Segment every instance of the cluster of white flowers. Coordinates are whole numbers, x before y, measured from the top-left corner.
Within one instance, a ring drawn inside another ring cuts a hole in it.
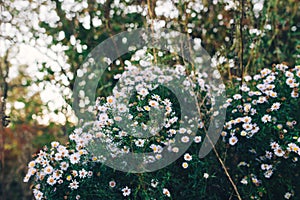
[[[151,163],[162,158],[162,153],[163,149],[176,153],[181,152],[175,142],[188,143],[193,140],[198,144],[201,140],[201,136],[196,136],[192,131],[194,126],[193,119],[188,120],[190,127],[183,127],[179,125],[182,123],[172,101],[168,98],[161,96],[161,90],[160,85],[167,85],[178,79],[185,77],[181,85],[178,90],[186,90],[191,96],[195,95],[194,90],[200,88],[206,92],[206,86],[201,74],[195,73],[193,76],[194,83],[191,77],[186,75],[183,65],[177,65],[173,68],[163,68],[155,66],[149,66],[150,62],[147,61],[139,62],[141,66],[134,65],[131,61],[126,61],[125,71],[121,74],[118,74],[113,77],[119,80],[113,91],[113,95],[106,97],[99,97],[96,102],[95,109],[98,118],[92,124],[92,128],[85,132],[77,128],[78,136],[72,133],[71,138],[77,138],[76,143],[81,147],[89,142],[100,141],[105,144],[112,158],[131,152],[153,152],[153,154],[144,158],[144,163]],[[133,62],[148,54],[143,50],[139,50],[133,57]],[[100,160],[107,160],[107,155],[98,156]],[[142,138],[143,133],[148,133],[148,138]],[[198,127],[203,127],[201,121]],[[152,119],[151,115],[155,115],[155,119]],[[133,94],[133,98],[127,99]],[[189,91],[191,85],[192,91]],[[188,166],[184,164],[185,169]],[[179,138],[174,138],[179,135]]]
[[[276,118],[276,114],[280,109],[285,99],[284,95],[278,96],[280,91],[276,91],[276,86],[274,83],[278,76],[280,71],[285,74],[286,82],[290,89],[290,96],[293,98],[298,98],[298,94],[299,84],[297,81],[300,81],[299,66],[292,70],[288,70],[288,67],[284,65],[276,65],[276,72],[270,71],[272,70],[266,68],[261,71],[260,74],[253,76],[253,78],[249,76],[245,77],[246,82],[240,89],[245,96],[243,98],[240,93],[232,95],[232,98],[228,98],[225,106],[228,108],[234,106],[236,107],[231,109],[232,114],[241,113],[241,116],[230,120],[225,123],[225,132],[222,132],[222,136],[226,136],[229,132],[232,138],[228,140],[233,140],[232,145],[236,144],[237,140],[235,137],[237,130],[232,127],[235,127],[241,125],[242,130],[238,130],[241,136],[249,138],[261,130],[261,126],[267,123],[276,123],[279,129],[282,129],[282,124],[277,123],[278,119]],[[256,88],[250,89],[251,86],[248,86],[245,84],[251,80],[263,83],[257,83]],[[296,119],[291,122],[287,122],[286,124],[289,128],[297,123]],[[242,98],[247,101],[242,103]],[[262,108],[264,106],[264,112],[262,113]],[[261,116],[259,121],[257,119]],[[283,129],[284,132],[288,130]]]
[[[125,61],[125,71],[121,74],[117,74],[113,77],[118,80],[118,82],[111,95],[106,97],[98,97],[94,106],[95,120],[90,122],[84,122],[82,126],[74,130],[69,136],[72,146],[64,146],[56,142],[51,142],[51,148],[43,148],[34,160],[29,163],[29,169],[24,181],[26,182],[34,175],[37,183],[43,182],[44,184],[54,187],[67,182],[69,190],[76,190],[80,188],[81,182],[93,175],[93,170],[89,168],[88,163],[93,162],[104,162],[112,158],[133,152],[149,152],[154,154],[148,155],[145,154],[144,163],[152,163],[163,158],[162,152],[166,151],[180,155],[180,148],[177,144],[185,144],[193,142],[200,143],[202,139],[200,135],[196,136],[198,129],[204,128],[204,122],[196,118],[191,118],[184,116],[182,112],[178,111],[179,105],[173,98],[168,98],[172,93],[160,86],[169,86],[173,84],[180,95],[190,95],[195,99],[198,92],[207,92],[209,88],[204,79],[208,75],[195,72],[188,76],[183,65],[177,64],[172,68],[164,68],[151,65],[151,61],[147,60],[141,62],[140,59],[148,56],[153,60],[153,56],[148,54],[145,50],[139,50],[133,56],[131,61]],[[97,155],[90,151],[89,146],[100,141],[104,145],[109,154]],[[193,158],[192,154],[186,153],[183,155],[184,161],[181,166],[186,169]],[[42,199],[45,195],[40,185],[34,189],[35,199]],[[121,189],[123,196],[128,196],[132,193],[132,189],[126,186]],[[108,183],[110,188],[115,188],[116,184],[116,180],[112,180]],[[162,192],[166,196],[170,197],[170,191],[165,187]],[[186,124],[182,126],[184,120],[188,119]],[[143,133],[148,133],[147,137],[143,137]],[[159,182],[153,183],[150,185],[157,185]],[[178,80],[183,81],[178,85]],[[78,166],[83,167],[78,170]]]
[[[92,176],[93,172],[84,166],[87,162],[94,162],[105,161],[108,155],[98,156],[91,155],[87,147],[91,141],[100,140],[105,143],[111,157],[126,154],[130,152],[152,152],[156,156],[145,157],[144,162],[154,162],[161,159],[164,148],[173,153],[178,153],[180,149],[175,144],[175,136],[179,135],[179,143],[191,142],[192,137],[195,143],[201,142],[201,136],[195,136],[188,127],[179,127],[180,122],[174,103],[170,99],[163,96],[159,91],[159,85],[169,83],[175,76],[186,75],[181,65],[165,71],[155,66],[150,67],[144,63],[147,68],[139,67],[127,61],[124,73],[114,77],[120,81],[113,91],[112,96],[98,98],[95,106],[96,120],[92,122],[87,122],[85,126],[75,129],[69,138],[74,144],[74,150],[53,141],[49,149],[45,148],[39,152],[36,158],[28,164],[29,169],[24,181],[26,182],[34,175],[38,181],[44,180],[50,187],[67,182],[70,190],[78,189],[82,180]],[[273,160],[292,158],[292,162],[297,162],[300,154],[300,139],[297,134],[299,130],[297,120],[290,116],[283,115],[279,112],[285,112],[287,102],[297,102],[298,98],[299,76],[300,66],[290,69],[284,65],[276,65],[273,70],[263,69],[258,75],[245,77],[245,84],[240,87],[239,91],[226,101],[225,107],[231,112],[230,119],[225,122],[223,131],[220,136],[232,146],[237,146],[245,141],[258,137],[263,133],[269,133],[268,129],[278,133],[270,137],[268,146],[258,148],[265,148],[264,155],[258,155],[256,160],[259,164],[263,177],[270,179],[276,171],[277,163]],[[251,173],[244,175],[240,182],[245,185],[252,183],[259,187],[263,181],[259,174]],[[192,85],[192,88],[206,88],[200,74],[196,75],[196,82],[186,82],[192,80],[188,76],[182,85],[183,89],[188,85]],[[149,125],[147,121],[151,118],[151,112],[161,110],[162,120],[160,126],[154,123]],[[194,158],[192,154],[186,152],[183,156],[182,168],[187,169]],[[35,186],[34,193],[36,199],[42,199],[44,194],[39,183]],[[126,186],[120,189],[124,196],[130,196],[133,189]],[[251,163],[241,161],[237,167],[250,167]],[[153,179],[150,184],[155,189],[159,182]],[[112,180],[108,183],[111,188],[115,188],[116,180]],[[169,197],[171,192],[165,187],[162,192]],[[144,131],[149,133],[150,137],[146,138],[141,137]],[[257,149],[253,148],[248,151],[253,154],[257,154]],[[136,91],[130,99],[126,99],[131,91]],[[82,168],[74,170],[73,166],[81,164]],[[284,198],[290,198],[293,194],[288,192]],[[198,129],[204,126],[202,121],[198,124]],[[205,173],[204,178],[208,179],[209,175]],[[121,123],[129,119],[129,123]],[[278,91],[285,87],[284,91]],[[157,83],[152,81],[158,79]]]
[[[39,152],[34,160],[29,162],[28,167],[28,171],[24,179],[24,182],[28,182],[31,177],[34,176],[36,181],[39,182],[45,180],[48,185],[51,186],[59,185],[65,182],[69,182],[68,187],[72,190],[78,189],[80,181],[87,178],[91,177],[94,173],[91,171],[86,171],[84,163],[88,161],[87,151],[78,145],[76,149],[71,149],[55,141],[51,143],[51,148],[44,147],[44,149]],[[33,193],[36,199],[43,199],[44,195],[41,189],[41,184],[36,184],[35,188]],[[83,165],[81,169],[76,170],[72,167],[80,162]]]
[[[269,146],[254,147],[248,151],[258,156],[256,162],[262,163],[261,168],[263,176],[268,179],[273,175],[279,162],[275,161],[279,159],[290,159],[294,162],[297,162],[300,155],[300,143],[298,119],[291,107],[295,106],[299,106],[299,99],[300,65],[292,68],[282,64],[278,64],[271,69],[266,68],[261,70],[259,74],[252,76],[246,76],[244,84],[237,93],[232,95],[232,97],[227,99],[225,106],[231,113],[230,117],[225,123],[224,130],[221,134],[223,141],[227,141],[231,146],[241,146],[249,140],[266,137],[268,137]],[[257,186],[263,181],[258,179],[256,175],[252,174],[242,178],[241,183],[247,185],[250,179]],[[240,162],[239,166],[251,166],[245,162]],[[286,193],[285,198],[290,198],[290,193]],[[264,155],[260,155],[263,148]]]

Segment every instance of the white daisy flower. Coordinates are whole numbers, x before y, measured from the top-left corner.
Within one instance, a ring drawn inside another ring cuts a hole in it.
[[[122,121],[122,117],[118,116],[116,116],[115,115],[114,120],[118,122],[121,121]]]
[[[156,188],[159,182],[153,179],[151,181],[151,186],[155,188]]]
[[[107,114],[105,113],[101,113],[99,116],[99,121],[101,122],[105,122],[109,119]]]
[[[57,183],[56,182],[56,181],[53,176],[49,176],[47,179],[47,183],[52,186]]]
[[[159,103],[157,101],[151,100],[150,99],[149,104],[150,106],[156,108],[158,107]]]
[[[223,131],[222,130],[221,135],[222,137],[226,137],[227,136],[227,132]]]
[[[254,125],[247,123],[245,123],[241,126],[247,131],[248,131],[252,130],[253,126]]]
[[[78,138],[77,134],[72,133],[72,134],[69,135],[69,139],[72,140],[76,140]]]
[[[255,105],[259,103],[260,104],[261,104],[267,101],[265,97],[259,97],[259,99],[258,100],[254,100],[251,102]]]
[[[195,136],[194,141],[196,143],[200,143],[202,139],[201,136]]]
[[[150,111],[151,109],[151,107],[147,106],[142,107],[145,109],[143,110]]]
[[[135,145],[138,147],[143,147],[145,142],[145,140],[143,139],[137,139],[139,140],[135,140]]]
[[[124,196],[129,196],[131,192],[131,191],[130,187],[129,189],[127,185],[126,187],[122,189],[123,195]]]
[[[53,167],[49,165],[44,168],[44,173],[47,174],[52,174],[53,170]]]
[[[189,137],[187,136],[183,136],[182,138],[181,136],[181,141],[184,143],[188,143],[189,141]]]
[[[276,87],[275,86],[274,84],[270,84],[266,86],[266,89],[271,90],[272,90]]]
[[[273,170],[267,170],[264,174],[264,175],[266,178],[270,178],[272,176],[273,172]]]
[[[242,121],[245,123],[251,123],[252,119],[252,118],[248,116],[244,116],[246,117],[243,117]]]
[[[243,118],[239,117],[235,119],[234,124],[237,124],[242,122],[243,120]]]
[[[155,153],[161,153],[163,149],[160,145],[151,144],[150,147],[153,151]]]
[[[266,85],[264,84],[259,84],[256,86],[260,91],[264,91],[266,89]]]
[[[154,94],[153,93],[152,98],[158,101],[162,100],[161,99],[159,95]]]
[[[185,153],[187,154],[184,154],[184,160],[189,161],[193,160],[192,159],[192,157],[189,153]]]
[[[240,90],[244,92],[246,92],[250,91],[250,88],[246,85],[242,85],[244,86],[240,87]]]
[[[64,161],[65,162],[61,162],[60,166],[61,170],[65,170],[63,171],[67,170],[68,166],[69,168],[69,164],[68,163]]]
[[[281,104],[278,102],[274,103],[273,104],[271,107],[271,111],[277,111],[280,107]]]
[[[235,94],[234,96],[233,94],[233,99],[238,100],[242,98],[243,97],[239,94]]]
[[[30,161],[28,164],[29,169],[30,168],[33,168],[35,166],[36,162],[34,161]]]
[[[252,77],[248,75],[247,74],[244,78],[245,81],[247,82],[253,79],[252,78]]]
[[[54,141],[52,142],[51,143],[51,147],[53,148],[57,148],[59,146],[59,142]]]
[[[270,69],[266,68],[262,69],[264,70],[260,70],[262,71],[260,72],[262,77],[264,77],[271,73],[272,71]]]
[[[149,93],[147,89],[145,88],[140,88],[138,92],[138,94],[144,97],[148,95]]]
[[[276,148],[274,151],[274,154],[279,157],[285,156],[284,155],[284,151],[279,147],[280,148]]]
[[[206,179],[210,178],[209,177],[209,174],[208,173],[204,173],[203,177]]]
[[[106,99],[107,103],[110,105],[114,104],[115,102],[115,98],[112,96],[108,96]]]
[[[38,200],[42,200],[44,196],[42,195],[44,195],[41,191],[37,190],[34,190],[34,193],[33,191],[35,199]]]
[[[261,75],[257,74],[258,75],[254,75],[253,78],[253,79],[257,81],[257,80],[261,79]]]
[[[286,71],[285,74],[285,76],[289,78],[293,78],[294,76],[294,74],[292,72],[288,71]]]
[[[261,164],[261,169],[264,170],[268,170],[272,169],[272,165],[265,164]]]
[[[173,147],[172,150],[172,152],[177,153],[179,152],[179,148],[177,147]]]
[[[229,144],[233,146],[234,145],[238,142],[238,138],[235,136],[233,136],[229,138]]]
[[[76,170],[72,170],[71,172],[74,177],[77,177],[78,176],[78,172]]]
[[[29,173],[27,173],[23,180],[23,182],[26,182],[26,184],[29,180],[31,176]]]
[[[116,182],[112,180],[112,181],[109,182],[109,186],[112,188],[114,188],[116,186]]]
[[[88,172],[84,169],[83,169],[79,171],[79,177],[81,178],[85,178],[87,176]]]
[[[57,180],[58,180],[62,177],[63,171],[61,170],[55,170],[53,173],[53,177]]]
[[[92,177],[93,173],[92,171],[88,171],[88,177]]]
[[[169,132],[171,135],[171,136],[176,134],[176,130],[172,129],[170,129]]]
[[[292,197],[292,193],[288,192],[286,194],[285,192],[284,198],[286,199],[290,199]]]
[[[243,178],[240,182],[245,185],[249,184],[248,183],[247,179],[245,178]]]
[[[267,159],[271,159],[273,154],[272,152],[268,151],[267,150],[265,155]]]
[[[243,130],[244,131],[241,131],[240,135],[244,137],[247,136],[247,132]]]
[[[278,143],[274,142],[273,141],[270,145],[273,150],[279,148],[279,147]]]
[[[270,83],[274,81],[276,77],[272,75],[270,75],[264,80],[268,83]]]
[[[74,153],[72,154],[71,154],[69,158],[71,163],[74,164],[79,163],[80,159],[80,154],[78,153]]]
[[[161,159],[162,157],[162,155],[160,154],[156,154],[155,157],[157,160]]]
[[[265,115],[261,118],[261,119],[263,123],[271,122],[271,116],[267,114]]]
[[[294,143],[289,143],[288,146],[288,150],[293,152],[298,153],[300,150],[300,148]]]
[[[55,160],[58,161],[62,160],[62,154],[60,153],[55,153]]]
[[[168,197],[172,196],[171,195],[168,189],[167,188],[163,188],[163,194],[167,196]]]
[[[278,96],[277,93],[278,92],[270,91],[269,91],[268,95],[273,98],[276,98]]]
[[[291,97],[294,98],[298,98],[299,97],[299,93],[294,91],[294,89],[291,94]]]
[[[128,111],[128,109],[126,105],[125,104],[122,104],[118,105],[118,110],[120,113],[124,113],[124,112]]]
[[[75,181],[77,180],[72,180],[72,181],[69,185],[68,187],[72,189],[72,190],[77,189],[78,189],[79,185],[79,182]]]
[[[184,134],[186,131],[186,129],[184,128],[180,128],[178,132],[181,134]]]
[[[105,106],[98,106],[98,110],[102,112],[106,112],[107,111],[107,107]]]

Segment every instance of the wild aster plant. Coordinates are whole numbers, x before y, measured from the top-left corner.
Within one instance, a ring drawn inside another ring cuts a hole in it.
[[[120,79],[111,96],[97,98],[94,108],[95,120],[90,122],[84,122],[81,127],[77,128],[69,136],[69,145],[65,146],[56,142],[51,142],[51,147],[42,149],[28,165],[29,169],[24,179],[25,183],[34,176],[34,195],[36,199],[49,199],[61,196],[67,196],[75,198],[87,198],[87,193],[82,189],[98,190],[96,180],[97,174],[104,172],[94,170],[107,161],[115,158],[120,155],[131,153],[154,153],[143,158],[143,163],[153,163],[163,159],[163,150],[178,154],[182,151],[176,144],[186,144],[194,141],[197,143],[201,142],[201,136],[197,136],[193,129],[202,129],[205,123],[197,118],[189,120],[187,128],[179,125],[183,123],[180,117],[187,118],[187,116],[180,116],[180,106],[178,101],[171,91],[161,86],[169,83],[184,76],[182,84],[177,84],[176,88],[187,93],[192,96],[196,96],[195,91],[201,90],[205,93],[209,88],[202,79],[203,75],[198,73],[186,74],[185,69],[182,65],[178,64],[173,68],[165,69],[155,66],[149,66],[150,62],[140,66],[129,63],[122,75],[116,74],[114,79]],[[106,181],[107,189],[119,188],[119,195],[129,196],[134,192],[134,188],[129,187],[126,183],[120,186],[118,180],[108,177]],[[164,180],[160,182],[150,179],[152,189],[160,190],[162,196],[171,197],[170,191],[163,185]],[[93,143],[98,149],[99,143],[104,144],[105,149],[109,154],[100,155],[102,149],[90,152]],[[192,155],[185,153],[182,165],[184,169],[188,168],[188,164],[192,159]],[[149,134],[147,138],[142,138],[144,132]],[[128,163],[120,163],[121,166]],[[157,184],[161,186],[156,188]],[[92,185],[96,187],[88,187]]]
[[[89,152],[87,147],[91,141],[101,140],[112,153],[111,157],[132,152],[153,152],[155,156],[150,158],[145,157],[144,162],[156,162],[163,158],[161,152],[164,146],[173,153],[179,152],[179,147],[173,146],[175,136],[179,133],[181,142],[186,142],[193,138],[196,144],[201,142],[201,136],[190,137],[189,129],[179,128],[178,107],[175,106],[177,102],[167,97],[168,91],[163,89],[156,85],[143,84],[146,79],[163,72],[158,68],[154,67],[147,73],[142,73],[137,66],[132,65],[124,72],[125,76],[118,75],[114,77],[122,80],[111,96],[98,98],[95,105],[96,120],[76,129],[69,137],[70,143],[67,147],[55,142],[51,142],[51,147],[42,149],[28,165],[29,169],[24,181],[28,181],[30,177],[34,176],[34,187],[33,192],[36,199],[53,198],[54,191],[60,196],[67,196],[71,198],[88,198],[88,194],[84,190],[89,189],[98,193],[92,196],[101,198],[109,194],[115,194],[107,198],[127,198],[135,197],[139,191],[140,178],[144,176],[144,190],[150,199],[156,194],[158,198],[172,198],[172,193],[177,192],[166,182],[170,182],[170,169],[159,170],[165,174],[159,177],[144,175],[136,179],[131,176],[131,184],[116,171],[108,173],[108,176],[98,176],[102,173],[107,173],[107,168],[99,167],[107,159],[106,155],[96,156]],[[225,163],[231,168],[230,173],[236,177],[241,194],[249,199],[249,190],[251,199],[260,199],[267,196],[272,197],[267,191],[275,191],[275,195],[279,195],[287,199],[297,196],[297,181],[299,177],[297,169],[300,152],[299,125],[299,113],[293,111],[299,109],[299,98],[298,94],[300,75],[300,67],[290,68],[281,64],[275,66],[271,69],[263,69],[259,74],[252,76],[246,76],[244,84],[238,90],[228,89],[229,97],[225,105],[228,112],[227,117],[221,137],[226,144],[227,159],[231,162]],[[191,177],[202,168],[202,181],[215,179],[215,175],[206,173],[204,166],[195,153],[190,151],[183,154],[179,160],[172,164],[172,169],[187,173]],[[162,109],[164,118],[162,131],[156,132],[149,138],[140,138],[136,127],[140,124],[144,131],[149,127],[146,123],[150,117],[149,113],[156,108]],[[130,85],[133,75],[141,82],[135,87],[136,91],[130,100],[122,104],[117,103],[118,99],[126,96],[125,92],[118,89]],[[125,125],[134,125],[123,128],[133,130],[132,134],[120,129],[117,124],[124,119],[129,119],[133,122]],[[203,87],[200,76],[196,74],[196,83],[192,88]],[[184,73],[179,64],[171,73]],[[198,127],[201,131],[205,123],[199,120]],[[171,77],[166,76],[160,81],[167,81]],[[99,185],[98,180],[102,180],[104,185]],[[209,166],[214,166],[208,158]],[[279,181],[283,186],[278,188]],[[105,193],[98,191],[111,191]]]
[[[224,130],[221,134],[224,142],[229,143],[234,154],[237,154],[232,167],[236,166],[239,170],[240,183],[247,188],[254,186],[256,191],[251,198],[260,198],[266,195],[267,191],[278,191],[282,197],[289,190],[295,191],[296,187],[295,181],[299,180],[299,174],[295,171],[298,165],[298,161],[300,154],[299,120],[300,116],[298,111],[300,104],[299,93],[300,71],[300,65],[292,68],[282,64],[278,64],[271,69],[266,68],[261,70],[259,74],[252,76],[246,76],[244,83],[238,90],[231,90],[231,97],[227,99],[226,106],[228,110],[227,120],[224,126]],[[278,181],[284,183],[280,189],[276,186]]]

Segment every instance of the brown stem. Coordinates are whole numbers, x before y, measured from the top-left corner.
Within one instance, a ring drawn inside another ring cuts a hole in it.
[[[244,43],[243,38],[244,40],[243,35],[243,27],[244,11],[244,0],[242,0],[240,1],[241,7],[240,25],[239,29],[240,35],[240,50],[239,48],[240,52],[240,65],[241,73],[240,77],[241,75],[241,80],[240,84],[241,86],[243,85],[244,73],[245,73],[244,70],[243,59],[244,61]],[[242,91],[241,92],[242,94]]]
[[[225,174],[228,178],[236,194],[238,199],[241,200],[242,200],[241,196],[240,195],[237,187],[230,175],[226,167],[219,154],[210,138],[208,134],[206,134],[206,136],[208,139],[211,145],[212,145],[213,151],[222,167],[225,173]],[[195,96],[196,104],[198,113],[201,119],[201,111],[200,109],[201,105],[199,105],[197,98],[198,94],[196,95]],[[206,127],[205,129],[205,125],[204,128],[205,132],[207,132]]]
[[[154,34],[154,28],[153,23],[154,15],[152,11],[151,5],[151,1],[149,0],[147,0],[147,3],[148,11],[151,22],[150,29],[151,27],[152,34]],[[153,48],[154,63],[157,64],[157,61],[156,52],[155,48]]]
[[[231,184],[236,194],[238,199],[241,200],[242,200],[241,196],[240,195],[237,187],[230,175],[227,169],[218,152],[214,146],[214,145],[211,140],[209,136],[208,137],[208,133],[206,136],[211,144],[213,148],[213,150],[215,154],[223,169]]]

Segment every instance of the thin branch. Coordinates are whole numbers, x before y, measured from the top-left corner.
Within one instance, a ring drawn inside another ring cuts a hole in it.
[[[240,37],[240,46],[239,50],[240,60],[240,68],[241,72],[240,77],[241,78],[240,87],[242,87],[244,82],[244,75],[245,71],[243,62],[244,58],[244,44],[243,31],[243,27],[244,11],[244,0],[241,0],[240,3],[241,8],[240,25],[239,29]],[[241,102],[242,106],[244,104],[243,99],[244,98],[241,98]],[[241,89],[240,91],[241,97],[243,93],[243,92]]]
[[[244,58],[244,43],[243,38],[244,40],[243,35],[243,27],[244,11],[244,0],[241,0],[241,8],[240,25],[239,29],[240,35],[240,61],[241,77],[241,85],[243,84],[244,70],[243,60]]]
[[[215,154],[224,171],[226,176],[227,176],[236,194],[238,199],[241,200],[242,200],[242,199],[238,190],[238,189],[227,169],[219,154],[215,147],[215,146],[211,140],[208,134],[206,134],[206,136],[212,146],[214,154]],[[198,113],[201,119],[201,111],[200,109],[201,105],[199,105],[199,103],[197,99],[198,93],[196,96],[195,94],[195,99]],[[207,132],[206,127],[205,129],[205,125],[204,128],[205,132]]]
[[[147,0],[147,4],[149,15],[151,22],[150,28],[151,28],[152,33],[154,36],[154,25],[153,23],[154,15],[152,11],[151,5],[151,1],[149,0]],[[153,48],[154,63],[157,64],[157,61],[156,52],[155,48]]]
[[[206,136],[211,144],[213,148],[213,150],[215,154],[223,169],[231,184],[236,194],[238,199],[241,200],[242,200],[241,196],[240,195],[237,187],[230,175],[226,167],[219,154],[210,138],[208,134]]]

